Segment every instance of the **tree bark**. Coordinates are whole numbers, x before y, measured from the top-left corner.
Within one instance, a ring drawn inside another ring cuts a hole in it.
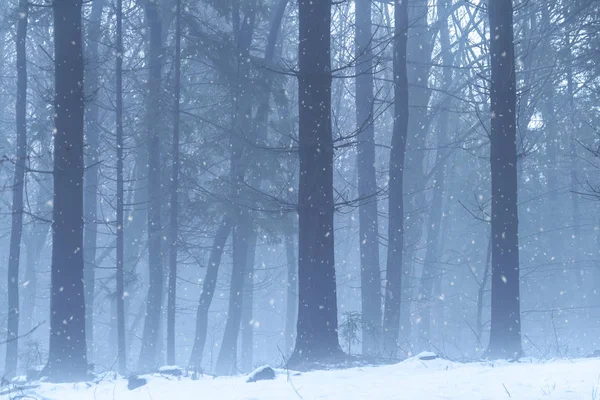
[[[517,194],[517,161],[515,112],[516,108],[516,95],[513,23],[513,9],[511,0],[490,0],[488,8],[490,29],[493,34],[490,40],[491,66],[491,149],[490,153],[492,190],[491,230],[492,236],[492,279],[490,340],[486,355],[491,358],[519,357],[522,353],[521,340],[519,274],[518,219]]]
[[[173,145],[172,154],[173,160],[171,186],[170,191],[170,226],[169,267],[167,319],[167,363],[170,365],[175,365],[175,335],[177,268],[178,214],[179,165],[180,154],[179,150],[180,124],[180,95],[181,89],[180,85],[181,73],[181,0],[176,0],[176,21],[175,44],[174,75],[174,100],[173,123]]]
[[[27,101],[27,65],[26,44],[28,17],[28,2],[24,0],[19,0],[19,19],[17,25],[16,47],[17,67],[16,137],[16,156],[12,195],[11,232],[10,237],[7,284],[8,298],[7,344],[5,370],[5,378],[10,379],[15,376],[18,360],[19,310],[19,271],[21,240],[23,228],[24,189],[25,168],[27,155],[27,123],[26,119]]]
[[[331,0],[322,1],[300,0],[299,5],[299,149],[300,167],[298,201],[299,229],[299,306],[296,345],[288,364],[291,366],[340,356],[342,352],[339,345],[334,250],[334,234],[333,163],[334,149],[332,137],[331,108],[331,86],[332,82],[331,61]]]
[[[55,63],[55,121],[54,144],[54,191],[53,212],[50,320],[50,339],[46,372],[52,381],[76,381],[85,379],[87,371],[84,280],[83,241],[83,184],[84,164],[83,160],[84,126],[84,95],[83,91],[84,71],[82,36],[82,0],[57,0],[53,2]]]
[[[122,84],[123,62],[123,55],[124,51],[123,44],[122,11],[122,0],[117,0],[117,34],[116,77],[116,120],[117,184],[116,235],[117,233],[116,254],[116,291],[117,325],[117,342],[118,364],[119,371],[121,375],[125,375],[127,365],[126,352],[125,329],[124,284],[124,167],[124,160],[123,149],[124,145],[123,130],[123,88]]]
[[[379,259],[379,242],[377,184],[376,178],[373,110],[374,104],[374,86],[373,67],[371,5],[371,0],[357,0],[355,13],[356,25],[356,118],[358,133],[357,158],[359,210],[359,223],[361,283],[361,306],[363,339],[362,344],[363,354],[368,355],[378,354],[380,350],[380,333],[382,320],[381,299],[381,275]]]
[[[99,43],[101,39],[101,21],[105,0],[95,0],[92,6],[87,33],[86,64],[86,78],[84,83],[85,97],[91,99],[87,105],[85,112],[86,158],[87,169],[84,173],[84,216],[85,220],[84,229],[84,246],[83,250],[84,262],[84,282],[86,302],[86,340],[89,360],[94,360],[94,312],[96,252],[97,248],[97,208],[99,161],[99,133],[100,127],[98,102],[96,98],[99,87]]]
[[[393,358],[397,357],[402,287],[403,254],[404,236],[404,203],[403,199],[404,165],[408,127],[408,85],[406,57],[407,53],[408,13],[407,1],[395,2],[395,16],[394,59],[394,123],[390,157],[389,170],[388,242],[385,303],[383,326],[383,350],[384,356]]]
[[[298,284],[297,269],[298,267],[296,255],[296,250],[294,242],[294,235],[289,231],[285,236],[285,246],[287,265],[287,280],[286,303],[286,316],[284,329],[285,343],[285,355],[288,356],[292,353],[294,345],[295,331],[295,325],[297,320],[298,308]]]
[[[230,233],[232,225],[227,214],[223,219],[215,235],[204,280],[196,317],[196,329],[193,348],[191,354],[189,365],[200,369],[207,335],[208,325],[208,311],[213,298],[218,276],[218,271],[224,248]]]
[[[160,317],[162,310],[163,273],[162,260],[162,229],[160,195],[161,191],[160,166],[160,107],[162,64],[161,56],[162,36],[162,26],[157,2],[153,0],[148,0],[145,5],[146,20],[148,28],[148,44],[147,65],[149,70],[148,83],[147,112],[146,121],[148,125],[148,239],[149,279],[147,307],[144,326],[139,364],[139,370],[148,370],[156,367],[157,355],[157,343],[160,326]]]

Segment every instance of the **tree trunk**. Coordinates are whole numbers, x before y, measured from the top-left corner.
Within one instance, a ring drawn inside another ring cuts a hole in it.
[[[381,307],[381,274],[379,260],[379,241],[377,187],[375,161],[375,148],[373,115],[374,93],[372,40],[371,0],[356,0],[356,114],[358,134],[357,159],[359,210],[359,227],[361,271],[361,306],[363,339],[362,344],[364,355],[377,355],[381,349],[379,344],[382,314]]]
[[[407,53],[408,15],[407,1],[395,2],[395,18],[396,22],[394,44],[394,123],[389,166],[389,205],[388,242],[385,303],[383,327],[383,350],[384,356],[393,358],[397,356],[398,345],[397,341],[399,333],[402,285],[404,227],[403,175],[408,127],[408,85],[406,57]]]
[[[288,356],[292,353],[294,345],[295,331],[295,325],[297,320],[298,308],[298,297],[297,266],[296,250],[294,242],[294,235],[289,231],[285,236],[285,246],[287,265],[287,280],[285,326],[284,328],[285,344],[285,350],[284,354]]]
[[[83,160],[84,100],[83,86],[84,78],[84,69],[82,39],[82,0],[58,0],[53,3],[55,62],[55,112],[54,157],[53,246],[52,251],[50,321],[50,339],[46,372],[52,381],[77,381],[85,379],[87,370],[85,312],[83,276],[84,265],[83,256],[83,184],[84,164]]]
[[[179,176],[179,157],[180,117],[179,113],[180,103],[181,53],[181,0],[176,0],[176,7],[175,57],[174,62],[174,93],[173,130],[173,145],[172,154],[173,160],[171,186],[170,191],[170,225],[169,268],[167,318],[167,363],[170,365],[175,365],[175,327],[177,272],[177,252],[178,230],[178,198]]]
[[[27,152],[27,123],[26,119],[27,99],[27,66],[26,43],[28,16],[28,2],[24,0],[19,0],[19,20],[17,26],[16,48],[17,52],[17,90],[16,113],[16,158],[13,183],[12,199],[11,232],[10,237],[7,284],[8,298],[7,344],[5,370],[5,378],[10,379],[15,376],[18,360],[19,310],[19,269],[21,240],[23,227],[24,181]]]
[[[149,41],[148,45],[147,64],[149,70],[148,83],[147,112],[146,121],[148,125],[148,239],[149,279],[147,307],[144,326],[139,364],[139,370],[148,370],[156,367],[156,352],[162,306],[163,275],[162,260],[162,231],[160,195],[161,191],[160,166],[160,128],[161,64],[161,50],[162,28],[158,5],[155,1],[147,0],[145,7]]]
[[[248,253],[246,263],[246,267],[243,304],[243,317],[241,329],[242,344],[241,369],[244,372],[250,372],[253,368],[254,332],[253,310],[254,296],[254,273],[256,258],[257,234],[255,226],[251,231],[248,241]]]
[[[490,32],[494,32],[490,41],[491,65],[491,149],[490,153],[492,190],[491,230],[492,236],[492,278],[490,343],[486,355],[491,358],[519,357],[522,353],[521,340],[519,278],[518,218],[517,195],[517,161],[515,112],[516,108],[516,93],[513,34],[513,12],[512,3],[508,0],[489,0],[489,14]]]
[[[237,352],[238,336],[242,317],[243,295],[249,244],[249,238],[251,235],[251,224],[248,216],[245,211],[237,209],[236,224],[233,228],[232,238],[233,248],[233,262],[229,296],[230,296],[226,322],[222,344],[220,349],[215,368],[216,375],[231,375],[237,373]]]
[[[99,87],[99,70],[100,66],[99,45],[101,38],[101,21],[105,0],[95,0],[92,6],[87,33],[86,64],[86,78],[84,84],[86,98],[91,98],[85,110],[86,158],[87,169],[84,173],[84,215],[85,219],[84,230],[84,246],[83,250],[84,262],[84,281],[86,304],[86,339],[89,361],[94,360],[94,311],[96,254],[98,225],[97,218],[98,177],[99,169],[99,133],[100,127],[98,102],[96,98]]]
[[[117,152],[117,189],[116,232],[117,236],[116,251],[116,291],[117,325],[117,342],[118,366],[120,374],[124,375],[126,371],[126,364],[125,319],[124,296],[124,175],[124,162],[123,149],[124,145],[123,130],[123,93],[122,82],[123,56],[124,50],[123,45],[122,22],[122,0],[117,0],[117,40],[116,73],[116,138],[117,144],[116,148]]]
[[[218,276],[218,271],[223,251],[231,230],[231,223],[228,216],[225,216],[222,221],[215,235],[204,280],[203,286],[197,311],[196,322],[196,329],[193,347],[190,360],[189,365],[200,369],[207,335],[208,325],[208,311],[213,298]]]
[[[22,296],[23,302],[20,320],[23,331],[28,332],[34,325],[34,317],[38,287],[38,270],[40,258],[46,242],[50,225],[45,222],[35,223],[28,238],[24,241],[26,252],[26,262]]]
[[[443,98],[440,102],[441,108],[438,125],[438,145],[436,157],[432,199],[428,218],[426,251],[419,289],[419,299],[421,303],[421,324],[419,336],[423,349],[429,349],[431,344],[431,310],[436,300],[432,297],[435,282],[439,269],[436,265],[439,253],[439,244],[442,225],[443,207],[443,197],[445,189],[446,152],[443,148],[448,137],[449,123],[449,110],[452,104],[450,92],[452,84],[452,69],[448,67],[453,64],[453,58],[449,34],[448,21],[448,15],[452,3],[448,0],[438,2],[437,8],[440,27],[440,43],[444,68],[443,73]]]
[[[299,70],[298,74],[299,88],[299,150],[300,166],[298,200],[299,230],[299,306],[296,345],[288,364],[297,365],[307,361],[321,360],[338,356],[342,353],[339,345],[334,250],[333,148],[331,114],[331,38],[330,34],[331,20],[331,1],[299,0]]]

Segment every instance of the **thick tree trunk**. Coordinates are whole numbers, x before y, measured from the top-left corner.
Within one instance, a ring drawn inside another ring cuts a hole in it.
[[[19,20],[17,26],[16,48],[17,52],[17,90],[16,113],[16,157],[13,184],[12,199],[11,232],[10,236],[7,285],[8,298],[7,344],[5,370],[5,378],[10,379],[15,375],[18,361],[19,309],[19,270],[21,241],[23,226],[24,186],[25,169],[27,153],[27,123],[26,119],[27,99],[27,65],[26,44],[28,17],[28,2],[24,0],[19,0]]]
[[[491,65],[491,149],[490,153],[492,190],[491,230],[492,236],[492,279],[490,343],[486,355],[491,358],[500,358],[517,357],[522,354],[520,312],[518,228],[516,122],[515,118],[516,104],[516,95],[513,23],[513,9],[511,0],[489,0],[489,14],[490,32],[494,32],[490,41]]]
[[[334,250],[334,232],[333,163],[334,149],[332,137],[331,110],[331,39],[330,35],[331,19],[331,1],[299,0],[299,70],[298,74],[299,88],[299,149],[300,167],[298,199],[299,231],[299,306],[296,345],[288,364],[293,365],[340,356],[342,352],[339,345]]]
[[[196,317],[196,331],[189,365],[200,369],[207,335],[208,325],[208,311],[213,298],[218,276],[218,271],[224,248],[231,230],[231,223],[228,216],[225,216],[222,221],[215,235],[204,280]]]
[[[83,241],[83,184],[84,164],[83,160],[84,124],[84,95],[83,91],[84,69],[82,39],[82,0],[56,0],[53,4],[54,23],[55,73],[55,122],[54,145],[54,192],[50,319],[50,339],[46,372],[53,381],[76,381],[84,379],[87,371],[84,280]]]
[[[173,159],[172,174],[170,193],[170,203],[169,266],[167,320],[167,362],[170,366],[175,364],[175,316],[176,308],[177,264],[178,218],[178,199],[179,177],[179,156],[180,118],[180,103],[181,53],[181,0],[176,0],[176,7],[175,57],[174,62],[174,99],[173,122],[173,144],[172,155]]]
[[[388,243],[385,304],[383,326],[383,356],[394,358],[397,357],[402,285],[404,227],[403,175],[408,127],[408,85],[406,57],[407,53],[408,17],[407,1],[395,2],[395,18],[396,22],[394,44],[394,123],[389,168],[389,204]]]
[[[378,354],[380,350],[380,334],[382,320],[381,299],[381,274],[379,260],[379,242],[377,184],[376,178],[373,110],[374,104],[374,86],[373,67],[371,5],[371,0],[356,0],[356,114],[358,134],[357,159],[358,183],[358,196],[361,200],[359,207],[359,227],[361,271],[361,305],[363,340],[362,342],[363,354],[368,355]]]
[[[148,239],[149,279],[147,307],[144,326],[139,364],[139,370],[148,370],[156,367],[158,338],[162,305],[163,277],[162,254],[162,229],[160,196],[161,192],[160,141],[160,128],[161,64],[161,52],[162,28],[157,1],[147,0],[145,8],[149,40],[148,44],[147,65],[149,70],[146,121],[148,125]]]
[[[122,0],[117,0],[117,46],[116,69],[116,114],[117,168],[117,192],[116,229],[117,235],[116,252],[116,291],[117,325],[117,342],[118,364],[119,371],[123,376],[126,371],[126,363],[125,318],[124,295],[124,164],[124,160],[123,149],[124,145],[123,130],[123,88],[122,83],[123,61],[123,55],[124,51],[123,44],[122,13]]]
[[[99,87],[99,70],[100,66],[99,43],[101,39],[101,21],[105,0],[95,0],[92,6],[87,33],[86,64],[86,78],[84,84],[86,98],[90,99],[85,111],[86,159],[87,168],[84,174],[84,216],[85,220],[84,229],[84,246],[83,250],[84,262],[84,282],[86,302],[86,339],[89,361],[94,360],[94,311],[96,254],[98,225],[97,218],[98,177],[99,169],[99,134],[100,126],[98,101],[96,100]]]

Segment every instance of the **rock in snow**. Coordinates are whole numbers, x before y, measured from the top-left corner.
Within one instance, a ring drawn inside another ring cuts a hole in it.
[[[127,388],[130,390],[133,390],[139,387],[146,385],[147,381],[147,380],[143,378],[139,378],[137,375],[133,375],[129,377],[128,382]]]
[[[249,376],[247,381],[248,383],[252,382],[256,382],[262,380],[271,380],[275,379],[275,373],[273,369],[268,365],[264,365],[254,370]]]

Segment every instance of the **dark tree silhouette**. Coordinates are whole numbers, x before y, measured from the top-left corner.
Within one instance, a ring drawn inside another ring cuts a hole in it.
[[[491,212],[492,268],[491,320],[490,340],[486,355],[491,358],[501,358],[518,357],[522,354],[520,314],[518,222],[517,190],[516,103],[516,89],[513,24],[513,9],[511,0],[490,0],[488,7],[490,28],[491,78],[490,86],[491,102],[491,144],[490,156],[492,191]]]
[[[331,91],[332,77],[330,52],[331,48],[330,28],[331,24],[331,1],[299,0],[299,7],[299,148],[300,168],[298,202],[299,228],[299,301],[296,345],[288,364],[295,365],[341,355],[337,330],[338,326],[334,253],[334,236],[333,161],[334,149],[332,137],[331,108]]]
[[[380,350],[379,342],[382,313],[381,308],[381,274],[379,260],[379,237],[377,199],[377,187],[375,163],[375,147],[373,114],[374,100],[374,82],[372,40],[371,0],[356,0],[356,114],[358,134],[357,157],[358,195],[361,200],[359,209],[361,288],[361,310],[363,326],[363,354],[377,354]]]
[[[76,381],[84,378],[87,371],[85,308],[83,277],[84,264],[83,257],[83,193],[84,95],[83,91],[84,69],[82,41],[82,0],[55,0],[52,5],[54,21],[55,79],[54,181],[50,317],[50,338],[46,373],[53,381]]]
[[[404,213],[403,186],[404,164],[408,127],[408,85],[406,57],[407,53],[408,13],[407,1],[394,2],[395,27],[393,67],[394,81],[394,123],[389,166],[388,246],[387,261],[385,304],[383,326],[383,351],[385,356],[395,357],[398,348],[397,341],[399,333],[402,286],[403,253],[404,233]]]
[[[146,21],[148,28],[148,45],[147,60],[148,72],[147,115],[146,119],[148,134],[148,248],[149,270],[149,283],[146,316],[144,323],[142,342],[142,348],[140,353],[139,366],[140,370],[147,370],[155,367],[162,305],[163,287],[161,203],[160,138],[160,99],[162,68],[161,54],[162,32],[162,26],[158,4],[155,0],[147,0],[145,4]]]

